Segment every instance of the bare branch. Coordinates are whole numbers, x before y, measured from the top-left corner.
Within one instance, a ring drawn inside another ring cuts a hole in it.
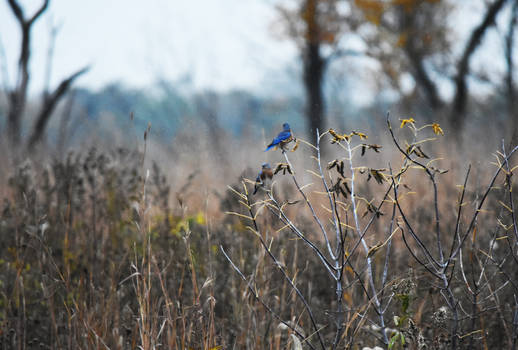
[[[424,59],[423,57],[414,46],[415,44],[414,40],[408,40],[405,46],[405,50],[407,51],[407,56],[415,72],[415,77],[418,82],[423,88],[426,94],[426,96],[430,105],[433,109],[437,109],[441,108],[444,104],[440,97],[437,87],[433,80],[431,78],[424,65]]]
[[[42,5],[33,16],[29,19],[28,24],[28,25],[32,25],[32,23],[36,21],[38,17],[40,17],[46,10],[50,2],[49,0],[44,0],[44,2]],[[10,0],[8,1],[12,1],[14,0]]]
[[[318,225],[326,242],[328,249],[333,260],[336,258],[334,255],[330,245],[328,235],[321,221],[317,215],[311,203],[302,189],[298,183],[298,182],[294,174],[291,174],[294,183],[297,188],[304,199],[307,205],[310,210],[315,221]],[[293,167],[286,153],[283,149],[282,152],[284,156],[286,161],[293,170]]]
[[[89,71],[90,67],[87,66],[76,72],[66,79],[62,81],[59,85],[45,100],[41,110],[36,120],[31,137],[30,137],[28,146],[31,150],[41,138],[45,130],[47,124],[57,104],[68,90],[74,81],[80,76]]]
[[[232,267],[238,274],[247,284],[248,289],[250,290],[255,299],[261,303],[270,314],[271,314],[282,323],[290,329],[302,339],[311,349],[315,350],[314,346],[310,343],[309,343],[308,339],[289,323],[285,321],[272,309],[263,301],[252,286],[251,284],[240,270],[234,263],[220,244],[220,250],[231,265]]]
[[[464,120],[467,101],[467,77],[469,73],[469,64],[472,56],[480,44],[488,28],[495,24],[495,21],[498,14],[507,0],[495,0],[487,9],[482,21],[473,31],[458,63],[457,68],[457,73],[455,79],[456,92],[454,98],[451,118],[452,124],[456,130],[461,130]]]
[[[495,182],[498,176],[502,170],[502,166],[499,166],[492,178],[476,209],[471,221],[466,231],[463,235],[459,245],[454,251],[448,260],[452,260],[456,257],[464,242],[471,232],[475,224],[477,218],[485,201]],[[514,153],[514,152],[518,150],[518,146],[514,147],[504,159],[504,162],[508,161]]]
[[[21,32],[22,42],[18,62],[18,73],[15,86],[11,92],[9,98],[8,129],[10,141],[12,145],[16,145],[20,144],[22,119],[26,104],[28,86],[29,82],[29,69],[31,34],[32,25],[45,11],[49,4],[49,0],[45,0],[42,5],[31,18],[27,20],[24,16],[22,8],[16,0],[8,0],[9,5],[18,22]]]
[[[286,281],[290,284],[291,288],[295,291],[297,295],[303,303],[305,308],[308,313],[315,332],[317,335],[322,349],[325,349],[324,343],[311,308],[309,304],[303,295],[297,287],[293,282],[278,260],[273,254],[261,235],[259,233],[258,237],[264,250],[265,250],[276,266],[281,272]],[[248,207],[250,215],[252,219],[256,232],[259,232],[259,228],[256,221],[255,216],[252,210],[252,204],[250,201],[250,195],[248,194],[246,198],[246,203]]]
[[[13,0],[8,0],[8,4],[10,5],[11,9],[13,12],[18,21],[21,23],[25,22],[25,20],[22,8],[20,6],[17,1]]]

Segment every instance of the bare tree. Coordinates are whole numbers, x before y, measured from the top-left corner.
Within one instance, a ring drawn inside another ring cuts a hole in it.
[[[442,107],[444,103],[439,94],[438,89],[429,72],[431,70],[440,70],[442,63],[451,45],[447,29],[447,24],[449,7],[443,2],[433,2],[413,0],[402,2],[390,1],[386,2],[365,0],[357,0],[355,9],[358,17],[364,17],[363,27],[374,27],[360,37],[366,42],[366,55],[375,59],[379,62],[384,76],[391,87],[402,92],[401,81],[401,75],[410,74],[416,82],[416,87],[412,93],[412,97],[416,94],[428,103],[431,108],[438,109]]]
[[[337,7],[339,0],[296,0],[294,8],[278,7],[287,37],[295,41],[299,49],[303,65],[303,80],[306,98],[306,114],[309,136],[315,140],[317,129],[324,130],[325,102],[323,88],[326,70],[333,58],[337,57],[339,52],[337,46],[339,39],[344,32],[348,23],[344,18],[344,14],[340,13]],[[324,54],[324,49],[330,49],[328,53]]]
[[[89,68],[85,67],[61,82],[57,88],[49,95],[45,95],[42,108],[38,114],[33,130],[28,142],[29,149],[32,149],[42,137],[47,126],[49,120],[57,104],[68,91],[70,88],[74,80],[89,70]]]
[[[403,2],[399,1],[359,0],[355,3],[368,22],[375,25],[376,30],[364,37],[368,47],[367,54],[379,60],[387,76],[395,88],[399,88],[400,77],[404,73],[410,74],[414,79],[417,91],[423,94],[424,99],[434,112],[448,110],[449,121],[455,130],[460,130],[464,125],[469,94],[467,80],[471,73],[470,62],[473,55],[480,46],[486,33],[495,23],[497,17],[508,0],[494,0],[488,4],[479,24],[473,28],[459,56],[450,58],[452,43],[448,21],[452,8],[452,3],[445,1],[412,0]],[[433,73],[441,75],[452,82],[454,86],[454,96],[451,102],[445,100],[438,92],[437,80],[433,78]],[[449,70],[451,66],[455,66],[455,73],[451,74]]]
[[[35,21],[42,15],[49,5],[49,0],[45,0],[41,6],[32,17],[26,19],[22,9],[18,3],[14,0],[8,0],[9,5],[20,26],[22,36],[22,40],[18,65],[17,80],[15,86],[9,95],[8,129],[8,133],[12,145],[16,145],[20,143],[21,133],[21,119],[25,108],[29,78],[28,66],[30,57],[30,42],[31,28]]]
[[[29,18],[26,17],[22,8],[16,0],[7,0],[8,3],[20,27],[22,40],[19,56],[17,73],[15,86],[8,93],[8,98],[9,102],[8,111],[7,130],[11,146],[17,146],[21,144],[21,127],[27,101],[27,95],[30,77],[29,69],[29,65],[31,54],[31,32],[33,25],[36,21],[48,8],[50,0],[45,0],[36,12]],[[66,93],[74,81],[80,76],[89,70],[89,67],[84,67],[61,82],[54,91],[45,93],[41,109],[37,116],[31,135],[28,142],[28,147],[33,148],[36,143],[41,140],[46,128],[51,115],[58,103]]]
[[[467,82],[466,81],[470,71],[469,64],[473,54],[479,46],[488,28],[495,24],[495,22],[497,15],[503,7],[507,0],[497,0],[488,6],[485,14],[481,23],[473,30],[457,65],[457,72],[455,78],[454,78],[456,90],[452,108],[450,120],[452,125],[456,130],[460,130],[464,125],[466,114],[466,109],[468,94]]]
[[[472,348],[489,333],[486,318],[491,318],[498,323],[493,332],[500,332],[495,344],[509,348],[518,341],[518,318],[516,272],[518,257],[515,252],[518,238],[512,180],[512,155],[518,152],[518,146],[508,150],[503,145],[497,156],[496,168],[485,185],[473,190],[469,184],[471,165],[467,170],[452,210],[444,211],[445,197],[452,176],[448,169],[442,169],[423,152],[438,138],[444,132],[438,123],[419,125],[412,119],[402,119],[399,127],[394,129],[387,114],[387,127],[394,148],[402,157],[400,162],[378,163],[377,169],[361,165],[361,158],[369,153],[383,153],[381,145],[364,143],[368,136],[361,132],[341,133],[331,129],[318,136],[315,146],[304,141],[301,150],[316,161],[311,169],[304,169],[315,177],[306,184],[301,178],[302,169],[290,161],[287,150],[281,149],[282,163],[277,164],[274,176],[287,175],[295,187],[283,198],[281,186],[274,181],[271,187],[263,182],[261,193],[254,197],[246,184],[257,186],[256,182],[246,179],[242,181],[242,191],[229,187],[238,198],[243,210],[225,212],[240,219],[272,263],[295,296],[291,301],[301,316],[294,319],[267,298],[282,299],[284,294],[264,293],[256,274],[263,259],[256,259],[258,265],[238,263],[220,246],[222,253],[244,282],[254,298],[301,342],[313,349],[353,349],[357,347],[359,334],[364,333],[372,343],[390,349],[412,348],[457,349]],[[291,268],[277,251],[290,249],[284,244],[279,248],[279,237],[284,235],[298,241],[308,253],[306,263],[315,265],[329,281],[328,309],[324,311],[311,300],[294,263]],[[417,300],[418,285],[426,280],[425,289],[433,290],[432,310],[425,320],[422,316],[423,303],[413,312],[409,305]],[[328,141],[343,155],[324,165],[321,156],[321,144]],[[404,277],[395,273],[397,260],[412,268]],[[409,197],[415,193],[417,183],[423,185],[416,200]],[[501,301],[506,298],[515,304],[513,311]],[[420,214],[422,207],[431,211],[426,219]],[[313,224],[299,220],[306,213]],[[391,246],[393,239],[397,239],[399,248]],[[485,226],[483,234],[478,234],[483,221]],[[251,267],[252,272],[247,278],[245,269]],[[368,195],[367,186],[376,189]],[[272,234],[272,227],[282,227]],[[362,340],[361,345],[371,345]]]
[[[516,109],[517,104],[515,100],[516,96],[516,90],[513,77],[514,73],[514,65],[513,61],[514,57],[513,53],[516,24],[518,19],[518,0],[513,0],[510,20],[505,42],[505,51],[507,68],[506,81],[506,86],[508,97],[508,116],[512,122],[512,126],[511,145],[518,144],[518,116]]]

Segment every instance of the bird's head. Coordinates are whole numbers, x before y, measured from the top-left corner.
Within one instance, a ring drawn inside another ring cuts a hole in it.
[[[262,165],[262,169],[269,169],[271,168],[269,163],[263,163]]]
[[[288,123],[284,123],[283,126],[283,130],[286,131],[290,131],[290,125]]]

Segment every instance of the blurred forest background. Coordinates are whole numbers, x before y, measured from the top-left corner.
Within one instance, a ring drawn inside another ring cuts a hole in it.
[[[126,137],[130,127],[142,133],[150,122],[152,140],[168,149],[190,124],[202,129],[198,133],[214,139],[219,132],[226,132],[226,141],[262,137],[264,132],[288,121],[300,135],[311,136],[317,127],[322,130],[331,125],[342,129],[345,125],[375,126],[389,109],[397,116],[417,115],[421,119],[437,121],[448,124],[448,135],[472,134],[482,126],[491,126],[501,136],[511,141],[515,134],[514,112],[514,50],[515,8],[511,1],[471,1],[463,3],[444,1],[272,1],[268,3],[270,17],[262,21],[265,33],[258,34],[274,43],[271,47],[251,42],[252,53],[260,57],[260,49],[283,51],[290,58],[276,65],[270,53],[266,58],[255,57],[243,66],[244,76],[258,64],[260,78],[250,78],[247,84],[231,81],[219,84],[211,80],[219,77],[204,66],[208,79],[198,84],[200,64],[195,62],[169,79],[167,69],[146,75],[155,81],[147,86],[123,83],[132,80],[120,75],[117,80],[92,83],[87,76],[92,75],[99,81],[104,71],[96,72],[96,64],[82,60],[76,64],[61,57],[71,51],[91,50],[88,45],[78,42],[71,49],[58,45],[68,26],[77,31],[66,19],[54,18],[49,3],[43,1],[42,6],[6,1],[2,4],[2,44],[0,52],[3,93],[1,97],[2,129],[9,138],[3,137],[4,146],[19,149],[33,149],[37,144],[56,154],[64,154],[67,150],[87,145],[92,139],[117,145],[134,143]],[[223,36],[220,42],[199,44],[205,46],[227,47]],[[158,55],[167,55],[168,43],[163,42]],[[182,33],[164,33],[171,42]],[[84,79],[94,88],[81,87]],[[232,52],[229,44],[228,60],[232,62]],[[96,59],[102,60],[102,52],[96,52]],[[193,55],[186,46],[185,57]],[[240,42],[247,49],[246,36]],[[128,44],[121,38],[121,50]],[[128,71],[127,76],[144,74]],[[256,34],[244,28],[248,36]],[[88,51],[84,55],[89,58],[93,55]],[[66,69],[60,66],[65,59]]]
[[[104,36],[120,35],[121,53],[139,29],[145,39],[155,44],[150,52],[133,46],[128,62],[136,52],[149,65],[146,79],[143,71],[127,69],[124,57],[107,68],[102,52],[117,51],[118,41],[109,41],[106,51],[96,49],[85,37],[73,39],[78,30],[60,14],[58,1],[0,0],[0,192],[4,206],[0,225],[0,335],[2,348],[298,348],[296,327],[287,331],[246,291],[247,285],[235,273],[218,248],[235,246],[234,254],[250,275],[268,285],[261,295],[275,300],[277,313],[294,322],[299,307],[282,277],[269,281],[272,267],[263,262],[262,249],[249,232],[247,237],[245,225],[225,212],[238,210],[238,200],[228,191],[229,184],[237,189],[243,176],[254,180],[262,162],[277,163],[281,153],[263,152],[284,122],[289,122],[296,137],[315,144],[318,129],[320,134],[332,128],[341,132],[361,131],[384,147],[391,143],[385,117],[389,111],[395,126],[401,118],[421,124],[439,123],[440,144],[425,150],[445,159],[442,165],[455,177],[446,182],[446,204],[440,203],[441,211],[453,214],[458,194],[454,185],[461,183],[468,163],[481,165],[473,191],[483,186],[494,150],[518,144],[517,51],[518,0],[270,0],[222,1],[220,5],[197,2],[198,21],[215,15],[191,46],[176,46],[198,23],[187,18],[173,31],[146,39],[146,27],[169,19],[148,18],[139,23],[127,23],[147,4],[130,1],[91,10],[94,14],[117,13],[109,19],[112,27],[90,29],[100,43]],[[494,291],[510,283],[502,282],[485,296],[494,303],[486,308],[474,303],[463,338],[459,328],[435,329],[421,307],[414,318],[429,340],[428,347],[517,348],[518,304],[516,290],[497,300]],[[305,270],[300,284],[320,278],[318,270],[304,265],[318,266],[318,258],[307,263],[286,247],[297,243],[281,237],[276,243],[292,275]],[[325,329],[324,340],[335,348],[389,345],[383,337],[369,338],[369,332],[351,338],[347,330],[334,341]],[[405,278],[409,265],[421,270],[410,257],[402,258],[391,273],[393,278]],[[319,310],[335,291],[313,285],[313,298]],[[382,169],[401,159],[396,148],[376,159]],[[274,215],[265,219],[265,231],[278,233]],[[293,154],[295,163],[308,166],[303,150]],[[415,282],[423,291],[436,287],[424,278]],[[485,324],[479,315],[489,310],[498,310]],[[332,160],[337,152],[323,146],[326,160]],[[297,188],[288,188],[279,195],[291,199]],[[186,8],[175,0],[166,9]],[[191,58],[204,54],[205,66]],[[310,228],[311,215],[299,219]],[[79,54],[94,60],[74,60]],[[508,250],[516,262],[515,247]],[[432,305],[430,315],[441,305]]]

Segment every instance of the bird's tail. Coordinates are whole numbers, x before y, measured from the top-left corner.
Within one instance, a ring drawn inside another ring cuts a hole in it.
[[[256,178],[255,182],[253,195],[255,195],[258,189],[261,185],[263,185],[262,181],[261,180],[260,176],[259,174]]]
[[[265,152],[269,150],[275,146],[272,142],[270,145],[269,144],[265,150]]]

